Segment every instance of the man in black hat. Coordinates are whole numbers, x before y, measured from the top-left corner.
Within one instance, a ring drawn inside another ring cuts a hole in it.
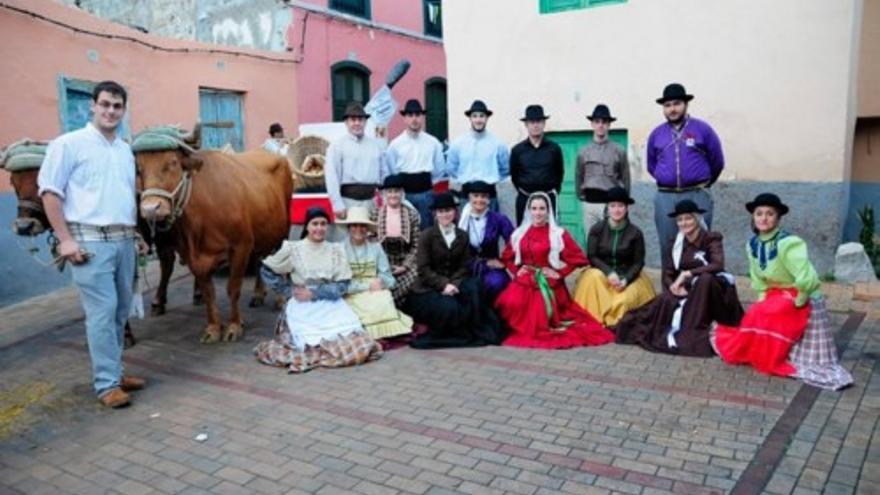
[[[447,173],[459,184],[480,180],[492,185],[490,208],[494,211],[498,211],[496,184],[509,176],[509,153],[506,145],[485,129],[492,112],[482,100],[475,100],[469,109],[464,112],[470,121],[471,130],[453,141],[448,151],[447,160]]]
[[[550,115],[545,115],[542,105],[530,105],[526,107],[524,117],[520,119],[524,124],[527,131],[528,137],[513,147],[510,154],[510,173],[513,184],[517,191],[516,208],[516,220],[518,226],[522,221],[523,213],[529,194],[536,192],[545,192],[550,196],[553,204],[553,211],[556,212],[557,197],[561,188],[564,172],[564,165],[562,151],[558,144],[544,137],[544,133],[546,121]]]
[[[664,88],[663,95],[655,101],[662,106],[666,122],[654,129],[650,135],[646,147],[648,172],[657,181],[658,191],[654,200],[656,226],[659,240],[659,248],[661,256],[678,231],[675,220],[667,215],[680,200],[689,199],[707,212],[703,216],[708,228],[712,226],[713,202],[709,188],[719,177],[724,167],[724,159],[720,139],[709,124],[688,115],[688,104],[693,98],[680,83],[671,83]]]
[[[575,187],[577,196],[581,202],[584,227],[585,231],[604,219],[607,200],[606,196],[608,191],[615,187],[620,187],[630,192],[630,174],[626,151],[620,146],[609,139],[610,125],[617,119],[611,115],[609,107],[604,104],[598,104],[587,118],[590,122],[593,130],[593,141],[580,149],[577,156]]]
[[[445,163],[442,146],[436,138],[424,131],[425,111],[418,100],[410,98],[400,112],[407,126],[406,130],[392,141],[387,150],[387,154],[389,173],[398,174],[402,181],[406,199],[419,211],[422,229],[432,226],[433,220],[430,208],[433,184],[444,175]]]
[[[348,132],[328,146],[325,169],[325,184],[335,215],[340,218],[345,218],[346,210],[352,206],[363,206],[372,211],[375,207],[374,197],[377,189],[387,174],[384,164],[384,152],[382,142],[365,135],[364,131],[366,122],[369,117],[360,102],[352,102],[347,106],[343,117]]]

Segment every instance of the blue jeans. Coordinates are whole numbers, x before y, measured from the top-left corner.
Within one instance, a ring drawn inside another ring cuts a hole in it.
[[[136,266],[136,247],[133,239],[113,241],[79,241],[80,247],[93,255],[86,263],[72,266],[73,281],[77,285],[86,317],[86,332],[93,373],[93,387],[99,397],[120,385],[120,381],[123,373],[122,358],[124,329],[128,316],[132,298],[133,282]]]
[[[419,213],[420,219],[420,229],[425,229],[431,227],[433,224],[433,218],[431,208],[433,200],[433,192],[430,190],[420,193],[406,193],[405,197],[416,209]]]
[[[655,196],[654,203],[655,225],[657,229],[660,254],[660,259],[664,260],[664,254],[669,249],[669,245],[673,240],[678,232],[678,228],[675,217],[669,217],[668,214],[674,212],[676,203],[685,199],[693,200],[701,208],[707,211],[702,215],[707,227],[711,230],[714,204],[710,191],[704,188],[695,190],[683,192],[668,192],[658,191]]]

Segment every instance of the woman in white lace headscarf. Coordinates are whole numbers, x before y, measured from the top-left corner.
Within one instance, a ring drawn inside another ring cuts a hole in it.
[[[577,268],[588,265],[589,261],[569,233],[557,224],[552,210],[550,198],[544,193],[532,193],[527,200],[523,223],[514,232],[501,258],[514,279],[497,298],[495,305],[499,315],[511,332],[503,345],[542,348],[566,348],[578,346],[599,345],[613,342],[613,335],[580,307],[572,302],[565,284],[565,277]]]
[[[668,216],[676,218],[679,232],[665,252],[664,269],[662,280],[665,290],[650,303],[626,314],[614,328],[617,343],[638,345],[651,351],[710,358],[714,353],[709,341],[709,331],[714,321],[736,325],[742,317],[743,310],[738,298],[733,277],[724,272],[724,257],[723,238],[720,233],[708,231],[702,219],[703,210],[690,200],[682,200]]]

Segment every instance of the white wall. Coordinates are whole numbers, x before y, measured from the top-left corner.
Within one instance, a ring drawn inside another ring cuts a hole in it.
[[[551,131],[589,128],[585,117],[597,102],[607,102],[618,119],[617,126],[629,129],[632,159],[638,160],[650,130],[662,121],[662,110],[654,101],[668,82],[682,82],[695,97],[690,113],[711,123],[721,137],[729,164],[721,180],[802,181],[837,182],[848,180],[848,156],[854,123],[854,74],[862,0],[630,0],[626,3],[550,14],[538,14],[538,0],[451,0],[444,2],[444,36],[448,68],[451,137],[460,134],[469,126],[462,112],[474,98],[483,98],[494,112],[489,128],[511,143],[525,136],[519,118],[528,103],[541,103],[552,117],[547,126]]]

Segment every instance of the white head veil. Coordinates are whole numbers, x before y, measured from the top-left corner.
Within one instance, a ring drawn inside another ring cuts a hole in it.
[[[675,241],[672,250],[672,256],[675,269],[678,270],[679,268],[684,245],[685,236],[680,230],[676,235]],[[698,213],[688,213],[696,219],[701,229],[707,232],[708,228],[704,220],[702,215]]]
[[[558,226],[549,195],[543,192],[536,192],[529,195],[523,214],[523,220],[520,226],[511,234],[511,244],[515,254],[515,264],[521,265],[521,249],[520,244],[523,237],[532,225],[531,215],[529,211],[530,205],[534,198],[543,198],[546,203],[548,210],[547,221],[549,225],[550,249],[548,260],[551,267],[555,269],[560,269],[564,267],[565,263],[561,261],[560,257],[564,244],[563,237],[564,229]]]

